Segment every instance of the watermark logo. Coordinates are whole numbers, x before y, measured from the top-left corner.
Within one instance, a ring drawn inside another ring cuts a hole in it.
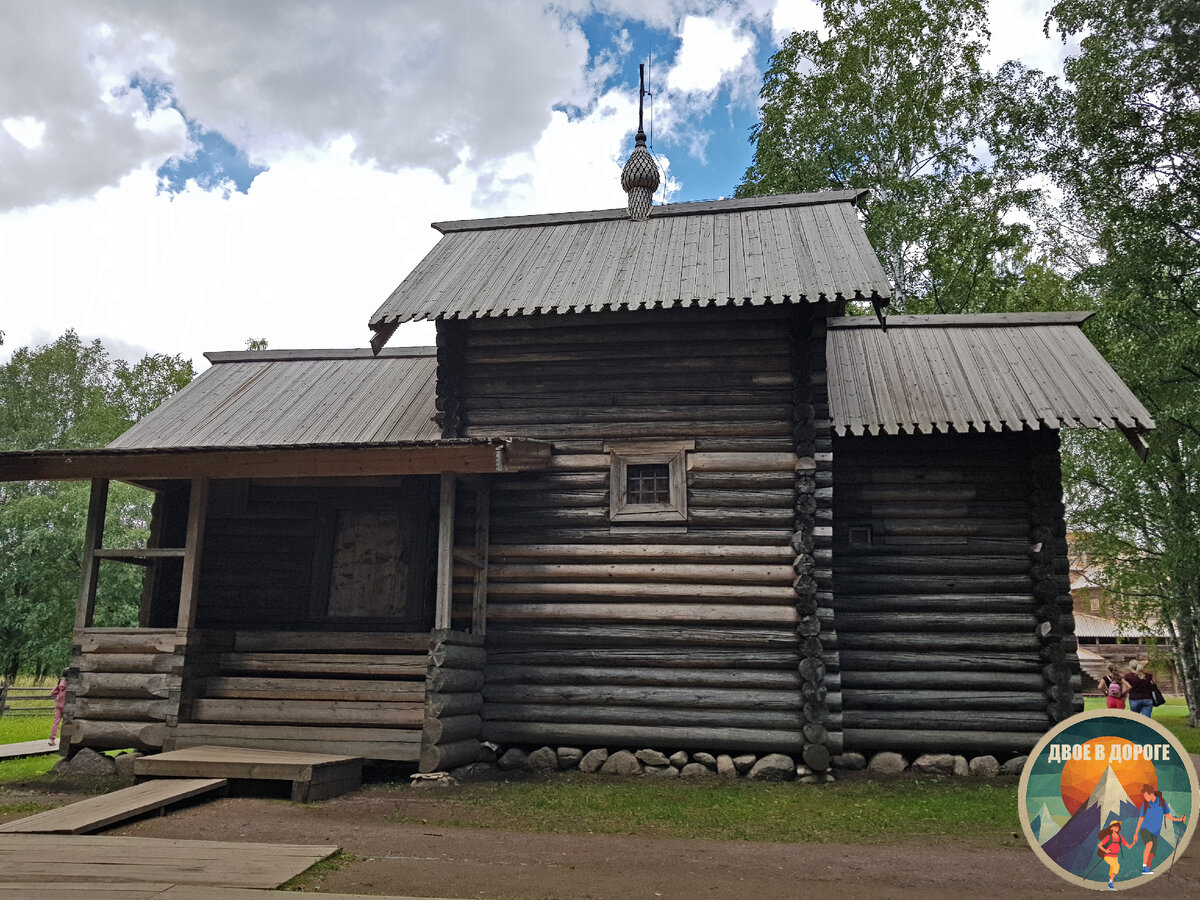
[[[1092,889],[1117,890],[1138,886],[1166,873],[1185,850],[1196,828],[1197,775],[1187,751],[1165,727],[1149,718],[1121,710],[1100,710],[1076,715],[1053,728],[1039,741],[1023,770],[1018,793],[1019,813],[1025,835],[1036,854],[1051,870],[1069,882]]]

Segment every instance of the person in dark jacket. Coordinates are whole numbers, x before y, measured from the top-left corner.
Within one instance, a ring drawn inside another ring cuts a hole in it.
[[[1152,718],[1154,681],[1152,673],[1144,668],[1143,664],[1137,660],[1131,660],[1130,665],[1130,671],[1124,675],[1124,680],[1128,687],[1127,696],[1129,708],[1132,712]]]

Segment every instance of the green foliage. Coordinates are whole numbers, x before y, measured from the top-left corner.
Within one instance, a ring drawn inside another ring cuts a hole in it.
[[[864,226],[894,287],[895,307],[906,312],[961,312],[1006,309],[1030,254],[1028,218],[1012,215],[1035,207],[1038,195],[1024,183],[1034,170],[1039,134],[1046,128],[1044,103],[1038,102],[1048,86],[1042,76],[1011,62],[993,75],[980,67],[989,35],[985,0],[937,2],[930,0],[821,0],[827,38],[811,31],[795,33],[785,40],[764,77],[759,123],[752,129],[755,157],[737,190],[738,196],[855,187],[872,191]]]
[[[190,381],[194,374],[191,364],[178,356],[148,355],[132,366],[124,360],[113,360],[99,341],[85,343],[71,330],[49,345],[18,349],[0,370],[0,450],[98,447],[109,443],[140,417]],[[80,573],[89,491],[87,483],[0,483],[0,673],[12,677],[23,671],[40,676],[58,671],[68,663]],[[103,627],[136,624],[142,573],[134,567],[105,562],[97,592],[96,625]],[[127,485],[111,486],[106,521],[106,540],[112,546],[136,546],[145,541],[149,520],[149,493]]]

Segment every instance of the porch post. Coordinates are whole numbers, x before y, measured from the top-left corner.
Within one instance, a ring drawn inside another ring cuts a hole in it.
[[[203,546],[209,482],[207,477],[192,478],[190,492],[188,518],[180,593],[177,628],[181,630],[195,627],[200,568]]]
[[[450,629],[452,600],[453,570],[454,518],[456,493],[456,479],[454,473],[442,473],[441,479],[435,616],[435,629]]]
[[[474,552],[477,568],[474,579],[471,630],[473,634],[484,635],[486,630],[488,571],[488,556],[490,509],[490,486],[486,481],[476,490],[475,521],[475,541]]]
[[[109,482],[107,479],[95,478],[91,481],[88,515],[86,524],[81,586],[77,604],[75,630],[91,627],[94,613],[100,559],[95,555],[95,551],[102,547]]]

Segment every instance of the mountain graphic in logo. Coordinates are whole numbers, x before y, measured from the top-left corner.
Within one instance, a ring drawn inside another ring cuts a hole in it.
[[[1085,802],[1058,831],[1047,839],[1040,839],[1042,848],[1062,868],[1079,875],[1087,873],[1097,862],[1098,831],[1116,819],[1124,823],[1136,824],[1138,809],[1122,786],[1112,767],[1108,765]],[[1127,840],[1132,838],[1133,827],[1125,829]]]

